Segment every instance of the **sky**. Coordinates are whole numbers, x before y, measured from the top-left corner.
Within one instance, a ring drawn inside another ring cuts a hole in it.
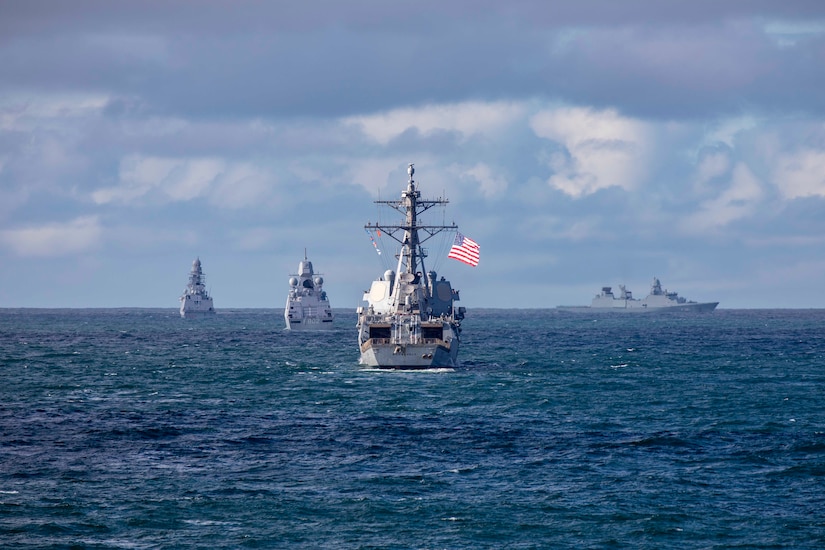
[[[656,0],[363,1],[51,1],[0,2],[0,307],[178,307],[193,259],[200,258],[216,308],[283,308],[290,278],[306,254],[323,277],[334,308],[357,308],[370,282],[394,264],[394,241],[378,238],[379,256],[363,225],[394,220],[393,212],[373,201],[400,198],[411,162],[423,198],[448,198],[447,208],[428,211],[430,223],[453,223],[482,247],[478,268],[445,258],[453,236],[444,233],[427,241],[428,267],[452,281],[465,308],[540,308],[588,304],[602,286],[626,285],[639,298],[647,294],[653,276],[688,300],[720,302],[719,308],[825,308],[825,2],[750,0],[667,2]]]

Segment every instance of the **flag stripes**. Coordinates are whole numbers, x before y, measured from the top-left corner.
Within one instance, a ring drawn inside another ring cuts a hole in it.
[[[448,254],[448,258],[454,259],[462,262],[474,267],[478,265],[480,256],[479,253],[480,248],[478,244],[470,238],[466,237],[459,232],[457,232],[452,246]]]

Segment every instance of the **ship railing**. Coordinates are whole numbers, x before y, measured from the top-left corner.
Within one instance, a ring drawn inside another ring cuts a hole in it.
[[[391,338],[369,338],[365,344],[369,343],[372,345],[380,345],[401,344],[401,341]],[[432,344],[444,346],[449,348],[449,344],[441,338],[420,338],[415,342],[408,342],[414,344]]]

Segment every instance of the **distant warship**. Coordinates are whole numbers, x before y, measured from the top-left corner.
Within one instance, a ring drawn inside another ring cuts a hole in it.
[[[305,250],[305,259],[299,263],[298,273],[291,276],[289,280],[290,288],[285,307],[284,314],[287,329],[293,330],[326,329],[332,328],[334,317],[327,295],[323,288],[324,279],[319,274],[315,274],[311,262],[307,260]]]
[[[445,205],[447,200],[422,200],[413,180],[414,169],[411,163],[408,168],[409,180],[406,190],[402,191],[400,200],[374,202],[392,207],[405,217],[395,225],[367,224],[364,229],[388,235],[401,245],[396,271],[387,270],[381,278],[372,282],[370,290],[365,292],[363,299],[368,304],[357,308],[357,323],[360,364],[367,367],[410,369],[456,367],[461,328],[460,324],[465,314],[465,307],[454,308],[454,302],[459,300],[459,294],[444,277],[438,278],[435,271],[425,271],[424,259],[428,256],[422,244],[438,233],[447,230],[457,231],[457,225],[444,226],[422,225],[418,219],[419,214],[437,205]]]
[[[556,309],[568,311],[581,311],[585,312],[594,311],[636,312],[657,311],[684,311],[707,312],[713,311],[717,306],[719,302],[707,302],[701,303],[686,300],[675,292],[671,292],[662,289],[659,279],[654,277],[649,295],[642,299],[634,299],[631,292],[623,285],[619,285],[620,294],[617,298],[613,293],[611,287],[603,287],[601,293],[594,297],[590,306],[560,306]]]
[[[213,299],[208,293],[205,286],[205,276],[202,271],[200,259],[197,258],[193,261],[188,284],[183,294],[180,298],[180,315],[185,318],[190,317],[205,316],[215,314],[213,306]]]

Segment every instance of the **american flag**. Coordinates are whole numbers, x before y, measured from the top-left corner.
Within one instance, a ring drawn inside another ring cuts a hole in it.
[[[479,244],[457,231],[454,242],[448,254],[448,258],[454,259],[462,262],[474,267],[478,265],[479,261]]]

